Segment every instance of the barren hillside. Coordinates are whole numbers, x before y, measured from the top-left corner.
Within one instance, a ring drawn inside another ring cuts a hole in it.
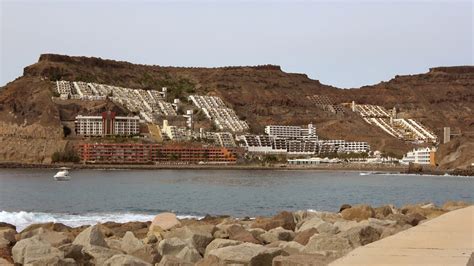
[[[65,80],[94,82],[133,88],[158,89],[164,86],[169,87],[170,97],[182,97],[195,93],[221,96],[227,104],[235,109],[240,117],[248,121],[253,132],[262,132],[263,126],[270,123],[301,125],[312,122],[316,125],[318,133],[322,138],[326,138],[368,141],[374,149],[395,153],[401,155],[414,146],[393,138],[378,128],[369,125],[347,108],[345,115],[334,115],[321,110],[305,98],[310,95],[326,95],[336,103],[350,103],[353,99],[358,103],[378,104],[388,108],[397,107],[400,115],[416,118],[431,128],[441,137],[442,126],[451,126],[453,130],[474,131],[474,67],[470,66],[463,67],[433,68],[428,73],[408,76],[398,76],[390,81],[357,89],[345,90],[322,84],[316,80],[312,80],[303,74],[284,73],[279,66],[270,65],[250,67],[186,68],[138,65],[97,58],[75,57],[47,54],[41,56],[38,62],[25,68],[23,76],[7,85],[0,93],[0,121],[11,127],[23,127],[33,124],[45,129],[50,128],[55,132],[60,132],[59,119],[66,117],[70,118],[80,112],[95,111],[107,108],[120,108],[106,103],[100,103],[96,106],[84,106],[79,103],[68,106],[55,105],[51,100],[52,81],[61,79]],[[1,160],[22,160],[20,155],[14,155],[11,148],[1,148],[0,153]],[[47,136],[60,141],[61,134]]]

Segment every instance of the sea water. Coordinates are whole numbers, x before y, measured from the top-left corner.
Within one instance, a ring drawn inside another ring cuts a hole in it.
[[[47,169],[0,169],[0,221],[17,225],[19,230],[30,224],[53,221],[73,226],[109,221],[121,222],[134,221],[150,221],[158,213],[166,211],[174,212],[182,218],[200,218],[207,214],[214,215],[229,215],[240,217],[270,216],[284,210],[308,210],[337,211],[343,203],[356,204],[365,203],[374,206],[386,204],[393,204],[399,207],[408,203],[431,202],[441,204],[448,200],[460,200],[473,202],[474,196],[474,177],[423,176],[391,174],[387,175],[372,174],[362,175],[358,172],[344,171],[236,170],[71,170],[72,179],[67,182],[54,181],[53,176],[57,170]]]

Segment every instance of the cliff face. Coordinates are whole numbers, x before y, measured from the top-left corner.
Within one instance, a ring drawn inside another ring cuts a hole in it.
[[[166,86],[172,96],[181,96],[192,93],[217,95],[223,98],[226,103],[237,111],[238,115],[248,121],[253,132],[262,132],[264,125],[273,123],[298,125],[312,122],[316,124],[319,136],[326,138],[368,141],[373,148],[401,155],[414,146],[395,139],[378,128],[370,126],[359,117],[347,109],[344,116],[338,116],[325,112],[306,99],[310,95],[326,95],[336,103],[349,103],[354,100],[358,103],[377,104],[389,108],[396,107],[401,117],[414,117],[434,130],[441,137],[442,126],[451,126],[453,130],[474,131],[474,66],[433,68],[426,74],[398,76],[390,81],[357,89],[345,90],[322,84],[318,81],[309,79],[305,74],[284,73],[279,66],[269,65],[249,67],[193,68],[135,65],[130,63],[92,58],[46,54],[41,56],[37,63],[25,68],[23,77],[9,84],[0,93],[0,121],[21,126],[32,124],[55,128],[60,131],[59,121],[61,116],[71,116],[79,109],[96,111],[103,107],[86,107],[58,106],[51,102],[51,90],[54,85],[48,81],[58,79],[101,83],[133,88],[156,89]],[[3,160],[18,157],[4,155]],[[61,139],[60,135],[51,137]]]

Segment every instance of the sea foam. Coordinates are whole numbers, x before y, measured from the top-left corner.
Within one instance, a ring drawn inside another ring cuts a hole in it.
[[[5,222],[16,226],[18,232],[32,224],[52,222],[58,223],[62,223],[69,226],[74,227],[99,223],[110,222],[124,223],[134,221],[151,221],[156,216],[151,214],[129,213],[97,213],[75,214],[54,213],[34,212],[19,211],[17,212],[0,211],[0,222]],[[176,215],[180,219],[201,219],[203,216],[183,215]]]

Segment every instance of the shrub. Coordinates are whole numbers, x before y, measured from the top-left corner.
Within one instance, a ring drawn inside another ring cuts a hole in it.
[[[57,151],[52,154],[52,161],[53,163],[60,162],[70,162],[77,163],[80,161],[80,157],[79,156],[75,150],[71,148],[69,148],[63,151]]]

